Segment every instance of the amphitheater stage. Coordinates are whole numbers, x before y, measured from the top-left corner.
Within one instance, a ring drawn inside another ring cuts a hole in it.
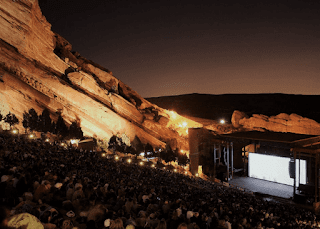
[[[249,177],[234,177],[233,179],[229,180],[228,184],[229,183],[235,186],[237,186],[246,190],[247,191],[268,196],[273,196],[282,198],[287,199],[289,199],[293,197],[293,186],[287,185],[282,184],[268,181]]]

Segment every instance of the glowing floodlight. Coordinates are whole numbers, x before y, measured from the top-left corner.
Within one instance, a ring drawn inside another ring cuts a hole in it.
[[[48,137],[45,141],[45,142],[49,142],[50,140]]]
[[[133,161],[130,159],[128,159],[127,162],[130,163]]]
[[[177,114],[173,111],[170,111],[170,114],[171,118],[176,119],[177,118]]]
[[[154,163],[153,165],[152,163],[151,167],[155,167]]]
[[[174,169],[174,172],[177,172],[177,169]]]
[[[33,139],[34,137],[33,133],[32,135],[31,133],[29,136],[30,139]]]
[[[102,153],[102,157],[105,157],[107,155],[104,153]]]
[[[119,160],[119,157],[117,156],[115,156],[115,160]]]
[[[188,174],[186,170],[185,173],[186,176]]]
[[[194,174],[197,176],[195,177],[199,177],[199,174],[198,173]]]
[[[182,153],[185,151],[181,150],[179,151]]]
[[[142,162],[139,163],[141,166],[145,164]]]
[[[12,132],[13,134],[17,134],[18,132],[17,128],[16,130],[15,128]]]
[[[65,146],[65,143],[61,143],[61,146]]]
[[[224,119],[220,119],[220,124],[225,124],[226,121]]]

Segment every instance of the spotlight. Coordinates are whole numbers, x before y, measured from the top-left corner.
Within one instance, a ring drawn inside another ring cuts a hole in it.
[[[174,169],[174,172],[177,172],[177,169]]]
[[[128,163],[132,163],[130,162],[133,160],[129,159],[127,161]]]
[[[139,163],[141,166],[145,164],[142,162]]]
[[[225,124],[226,121],[223,119],[221,119],[220,122],[220,124]]]
[[[104,153],[102,153],[102,157],[105,157],[107,155]]]
[[[16,130],[15,128],[12,132],[13,134],[17,134],[18,132],[17,128]]]
[[[115,156],[115,160],[119,160],[119,157],[117,156]]]
[[[168,111],[170,112],[170,116],[172,119],[176,119],[177,118],[177,114],[173,111]]]
[[[151,167],[155,167],[154,163],[153,165],[152,163]]]
[[[45,142],[49,142],[50,141],[48,137],[45,141]]]
[[[194,174],[197,176],[195,177],[199,177],[199,174],[198,173]]]
[[[30,139],[33,139],[34,137],[33,133],[32,135],[31,133],[29,136]]]

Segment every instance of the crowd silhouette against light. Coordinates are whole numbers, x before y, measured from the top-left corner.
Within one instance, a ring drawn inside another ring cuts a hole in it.
[[[183,228],[183,224],[190,228],[312,228],[319,227],[319,223],[315,214],[307,210],[290,205],[265,200],[240,190],[228,187],[192,176],[162,168],[152,167],[146,163],[138,163],[120,158],[103,156],[100,152],[82,150],[77,148],[61,146],[59,142],[51,143],[35,138],[31,139],[20,135],[15,135],[10,132],[0,132],[1,178],[0,199],[2,204],[1,211],[1,219],[3,223],[8,222],[9,226],[21,218],[38,225],[42,228],[157,228]]]

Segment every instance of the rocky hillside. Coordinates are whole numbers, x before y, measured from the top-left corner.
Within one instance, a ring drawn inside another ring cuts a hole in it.
[[[147,100],[167,109],[172,109],[183,115],[190,116],[191,119],[203,124],[205,128],[213,130],[217,132],[232,132],[242,130],[252,130],[282,132],[287,132],[312,135],[320,135],[320,107],[317,105],[320,100],[320,95],[299,95],[277,94],[234,94],[218,95],[196,94],[191,94],[187,95],[173,96],[154,98],[148,98]],[[222,118],[226,119],[229,124],[224,127],[217,122]]]
[[[301,116],[294,113],[290,114],[283,113],[273,116],[268,116],[261,114],[253,114],[252,117],[248,117],[246,113],[235,110],[232,116],[232,123],[233,127],[242,129],[264,131],[266,130],[276,132],[282,132],[286,133],[286,132],[302,134],[311,135],[320,135],[320,124],[314,120],[307,118]]]
[[[16,1],[0,0],[0,113],[5,116],[8,112],[14,113],[21,122],[24,112],[33,108],[40,114],[45,107],[49,109],[54,120],[61,114],[68,124],[75,120],[79,122],[84,134],[90,136],[95,136],[100,139],[108,139],[115,134],[126,134],[132,141],[137,135],[144,144],[148,142],[155,147],[159,146],[164,147],[166,143],[170,143],[173,147],[187,148],[187,138],[186,128],[203,126],[201,124],[159,107],[146,100],[118,79],[107,69],[83,57],[78,53],[72,50],[72,45],[60,35],[53,32],[50,24],[42,14],[37,0],[22,0]],[[182,122],[187,124],[182,126]]]
[[[320,123],[320,106],[318,106],[320,99],[320,95],[304,95],[282,94],[224,94],[220,95],[200,94],[188,94],[186,95],[170,96],[150,98],[147,98],[148,101],[158,105],[159,106],[166,109],[174,110],[180,114],[207,119],[217,120],[221,118],[224,118],[231,122],[232,113],[236,110],[244,112],[250,116],[254,114],[263,114],[269,116],[274,116],[283,113],[289,114],[294,113],[304,117],[312,119]]]

